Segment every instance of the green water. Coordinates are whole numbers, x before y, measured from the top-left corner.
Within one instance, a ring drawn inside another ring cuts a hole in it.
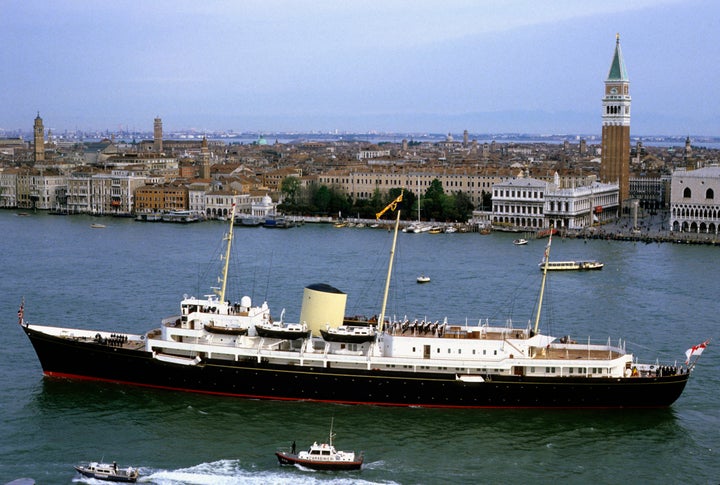
[[[190,225],[144,224],[122,219],[33,215],[19,218],[14,212],[0,212],[2,287],[0,309],[5,316],[4,349],[0,356],[0,484],[21,477],[32,477],[40,484],[67,484],[80,479],[71,467],[78,462],[103,459],[140,467],[143,482],[161,484],[322,483],[718,483],[720,435],[720,354],[716,349],[720,255],[718,248],[600,241],[553,240],[553,259],[599,259],[606,264],[601,272],[551,275],[544,328],[552,334],[595,339],[626,339],[628,349],[645,360],[683,360],[686,348],[713,337],[682,397],[670,409],[641,411],[451,410],[349,406],[294,402],[256,401],[43,378],[35,353],[17,324],[17,306],[25,297],[26,319],[32,323],[140,333],[158,325],[161,318],[175,314],[183,294],[207,294],[217,275],[211,258],[218,256],[224,227],[219,222]],[[400,235],[388,314],[475,323],[481,317],[523,324],[532,317],[540,272],[537,268],[545,241],[532,241],[525,247],[514,246],[510,234]],[[258,302],[266,299],[275,317],[284,309],[287,322],[298,319],[303,286],[323,281],[348,293],[348,313],[377,314],[391,236],[386,231],[308,225],[288,230],[237,229],[233,284]],[[279,467],[273,452],[295,440],[300,448],[326,438],[333,417],[338,449],[364,451],[366,462],[361,472],[327,473]],[[432,283],[418,286],[414,279],[420,273],[431,275]],[[106,229],[90,229],[92,221],[105,223]]]

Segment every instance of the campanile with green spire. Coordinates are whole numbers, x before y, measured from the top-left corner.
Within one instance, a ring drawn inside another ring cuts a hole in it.
[[[630,172],[629,168],[630,154],[630,117],[631,97],[629,93],[629,81],[620,45],[619,34],[617,34],[615,50],[609,72],[605,84],[604,96],[602,102],[603,107],[602,124],[601,158],[600,177],[602,182],[619,184],[619,202],[621,206],[629,197],[629,180]]]

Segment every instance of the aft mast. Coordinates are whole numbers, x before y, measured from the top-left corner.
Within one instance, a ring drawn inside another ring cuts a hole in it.
[[[397,211],[392,247],[391,249],[387,275],[386,280],[381,311],[378,323],[378,330],[382,332],[384,324],[386,305],[388,296],[393,262],[396,245],[400,216],[400,210]],[[402,201],[403,195],[403,191],[400,192],[402,193],[382,210],[376,214],[376,219],[380,219],[384,213],[390,210],[396,210],[397,204]]]
[[[225,297],[229,264],[231,249],[233,238],[234,216],[235,212],[236,204],[233,202],[229,219],[230,221],[230,226],[229,231],[226,237],[227,242],[226,251],[224,259],[224,264],[220,291],[217,293],[221,302],[226,302]]]

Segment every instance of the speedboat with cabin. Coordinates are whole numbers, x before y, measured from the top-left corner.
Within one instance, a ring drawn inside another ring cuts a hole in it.
[[[130,483],[135,483],[139,476],[138,469],[131,467],[119,468],[116,462],[112,462],[112,464],[95,462],[91,462],[86,465],[77,465],[73,467],[84,477],[107,481]]]
[[[290,452],[283,451],[279,451],[275,453],[280,465],[298,465],[307,468],[317,470],[359,470],[363,464],[364,458],[362,453],[357,454],[353,451],[343,451],[337,450],[333,444],[334,435],[331,421],[329,439],[327,443],[321,443],[315,442],[305,451],[295,452],[294,445]]]

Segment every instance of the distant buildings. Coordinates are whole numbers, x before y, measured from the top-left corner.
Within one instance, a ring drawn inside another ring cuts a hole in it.
[[[470,140],[467,129],[459,142],[449,132],[445,139],[374,143],[342,139],[328,142],[304,139],[293,143],[268,145],[263,136],[251,143],[230,143],[193,134],[163,141],[162,118],[154,118],[152,139],[117,142],[111,133],[104,140],[90,143],[56,143],[48,131],[47,141],[39,112],[33,123],[33,146],[20,139],[0,139],[0,159],[6,163],[0,170],[0,207],[51,210],[70,213],[123,215],[185,209],[212,219],[226,217],[234,203],[240,213],[262,216],[273,213],[281,200],[284,180],[296,176],[300,187],[323,185],[339,189],[353,201],[376,198],[394,188],[403,188],[421,198],[436,179],[447,194],[462,193],[476,208],[474,220],[490,223],[497,228],[534,231],[551,226],[576,231],[617,219],[624,204],[653,212],[670,208],[668,227],[675,231],[717,233],[720,226],[720,167],[709,167],[718,163],[717,152],[692,147],[688,136],[682,149],[671,148],[651,150],[638,141],[632,153],[630,146],[630,105],[629,82],[618,35],[602,98],[602,133],[599,145],[588,146],[587,139],[556,139],[555,143]]]

